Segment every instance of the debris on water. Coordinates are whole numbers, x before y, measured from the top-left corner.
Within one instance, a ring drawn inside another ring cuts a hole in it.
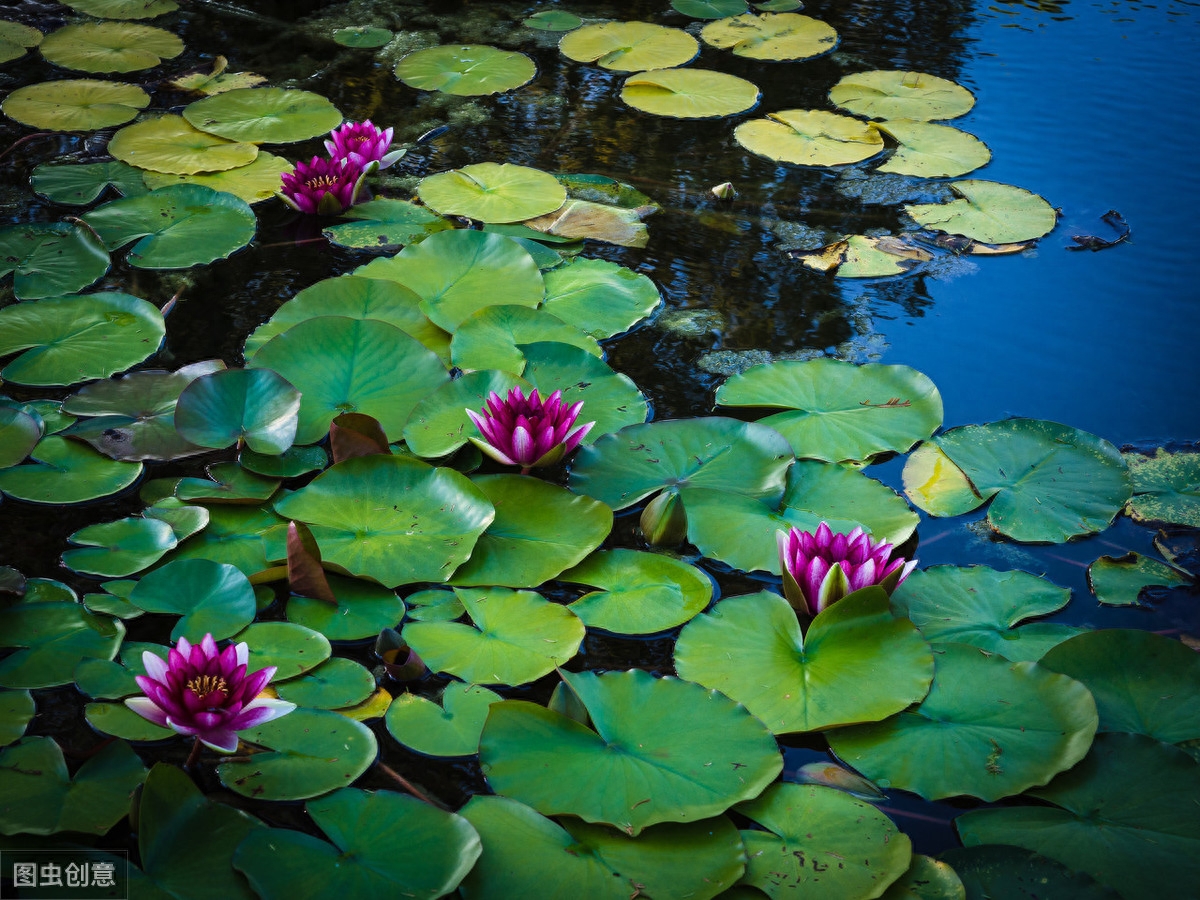
[[[1076,245],[1065,248],[1072,251],[1085,250],[1096,251],[1111,248],[1121,243],[1129,241],[1131,236],[1131,229],[1125,219],[1118,211],[1111,209],[1101,216],[1101,220],[1118,232],[1118,236],[1109,240],[1092,234],[1072,235],[1071,239]]]
[[[677,338],[698,338],[723,331],[726,325],[725,317],[719,311],[707,309],[678,309],[664,311],[654,323],[655,327]]]

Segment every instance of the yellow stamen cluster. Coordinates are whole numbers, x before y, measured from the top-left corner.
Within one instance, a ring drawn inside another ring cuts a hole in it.
[[[191,691],[198,697],[203,697],[210,693],[217,691],[226,692],[227,688],[226,682],[222,677],[215,675],[202,675],[189,680],[186,684],[186,688]]]

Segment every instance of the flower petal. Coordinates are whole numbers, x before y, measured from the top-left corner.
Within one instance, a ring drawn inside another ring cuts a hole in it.
[[[167,714],[156,704],[147,697],[132,697],[125,699],[124,703],[130,709],[143,718],[161,727],[169,727]]]

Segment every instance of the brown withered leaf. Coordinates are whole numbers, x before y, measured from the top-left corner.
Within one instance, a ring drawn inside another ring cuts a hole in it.
[[[358,413],[342,413],[333,419],[330,429],[330,446],[334,464],[352,458],[379,454],[390,455],[391,451],[387,438],[378,421],[369,415]]]
[[[290,590],[296,595],[321,600],[337,606],[337,600],[329,584],[322,565],[320,550],[310,529],[303,523],[291,521],[288,527],[287,544],[287,571]]]
[[[641,220],[655,211],[657,207],[645,206],[629,209],[581,200],[568,200],[557,211],[523,222],[526,226],[543,233],[574,239],[591,239],[628,247],[644,248],[648,241],[648,230]]]

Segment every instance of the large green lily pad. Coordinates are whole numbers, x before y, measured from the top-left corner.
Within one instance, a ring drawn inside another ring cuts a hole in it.
[[[470,558],[453,573],[452,584],[464,586],[537,587],[579,562],[607,538],[612,528],[612,511],[604,504],[531,476],[500,474],[479,476],[472,480],[496,509],[495,518],[478,540]]]
[[[103,245],[90,230],[75,223],[56,222],[52,223],[31,223],[0,229],[0,278],[12,271],[14,295],[19,299],[27,300],[61,296],[86,288],[109,270],[109,256]],[[6,330],[0,318],[0,341]],[[58,327],[67,329],[71,323],[63,320]],[[13,351],[0,349],[0,356]]]
[[[853,73],[844,77],[834,85],[829,94],[830,100],[837,106],[864,117],[889,120],[902,119],[921,121],[951,119],[966,114],[974,104],[974,97],[968,90],[954,82],[923,73],[897,70],[878,70]]]
[[[342,115],[325,96],[308,91],[266,87],[262,88],[242,88],[223,92],[189,104],[182,112],[182,117],[199,130],[238,142],[283,144],[300,141],[327,133],[342,122]]]
[[[492,391],[504,397],[513,386],[521,386],[524,392],[530,390],[524,381],[509,373],[496,370],[483,370],[469,373],[443,384],[416,405],[404,429],[403,436],[408,449],[418,456],[432,459],[446,456],[468,443],[468,435],[476,432],[465,410],[481,410]]]
[[[1020,571],[1001,572],[984,566],[936,566],[925,570],[913,572],[893,593],[893,608],[913,621],[930,642],[963,642],[1014,661],[1037,661],[1051,648],[1081,632],[1079,628],[1065,624],[1038,622],[1018,626],[1024,619],[1054,613],[1067,604],[1071,592],[1042,578]]]
[[[508,91],[520,87],[534,78],[536,68],[531,58],[521,53],[501,50],[487,45],[443,45],[416,51],[407,55],[398,62],[394,71],[397,78],[410,87],[420,90],[438,91],[459,96],[482,96]]]
[[[492,706],[481,737],[480,760],[485,775],[494,791],[522,802],[547,815],[562,813],[615,826],[634,836],[656,822],[693,822],[722,812],[736,802],[756,796],[779,774],[783,762],[774,739],[759,720],[718,692],[672,678],[656,678],[642,669],[602,674],[560,672],[587,712],[594,728],[527,701],[505,700]]]
[[[881,722],[838,729],[825,735],[838,756],[876,784],[912,791],[930,800],[964,794],[991,801],[1048,783],[1052,777],[1076,764],[1087,752],[1098,723],[1095,700],[1081,683],[1029,662],[1013,662],[964,644],[934,644],[936,670],[932,689],[920,705]]]
[[[275,503],[278,514],[309,524],[326,562],[389,587],[421,581],[445,581],[455,569],[470,556],[478,537],[494,519],[494,509],[481,490],[454,470],[433,467],[411,458],[377,455],[344,460],[323,473],[305,487]]]
[[[904,452],[931,435],[942,424],[943,410],[940,392],[926,375],[907,366],[874,364],[856,365],[833,359],[824,358],[805,361],[783,360],[757,366],[729,378],[715,393],[718,406],[780,408],[788,410],[759,420],[787,437],[797,456],[834,462],[865,461],[886,452]]]
[[[41,164],[33,170],[30,183],[34,191],[56,203],[80,206],[89,205],[111,186],[120,196],[129,196],[144,193],[148,190],[143,177],[147,173],[118,160],[82,164]]]
[[[318,632],[298,624],[287,622],[267,621],[250,624],[236,635],[235,640],[247,644],[254,669],[272,666],[278,669],[274,680],[281,682],[295,678],[318,668],[330,658],[332,650],[329,640]]]
[[[607,260],[586,258],[576,258],[543,274],[545,285],[544,310],[601,340],[617,335],[628,330],[654,312],[663,303],[658,289],[648,277]]]
[[[243,442],[253,451],[265,454],[280,454],[291,446],[295,438],[301,397],[300,392],[282,377],[269,369],[224,369],[198,377],[186,386],[179,397],[175,412],[175,426],[185,439],[202,446],[220,449]]]
[[[192,184],[178,184],[157,189],[142,195],[114,200],[83,215],[84,221],[98,233],[109,250],[113,250],[137,240],[126,258],[130,264],[141,268],[158,269],[187,268],[227,257],[247,244],[256,232],[256,216],[245,201],[231,194]]]
[[[1102,556],[1087,567],[1087,579],[1090,588],[1101,604],[1118,606],[1141,605],[1139,598],[1142,590],[1150,586],[1174,587],[1188,583],[1188,578],[1175,568],[1160,561],[1132,552],[1119,557]]]
[[[323,316],[300,322],[263,345],[249,362],[249,366],[272,369],[302,393],[295,442],[302,444],[315,443],[327,433],[334,418],[344,412],[364,413],[377,419],[391,441],[399,438],[413,408],[420,400],[450,378],[438,355],[398,328],[381,320]]]
[[[245,575],[233,566],[200,559],[185,559],[172,561],[149,573],[140,580],[129,596],[131,602],[146,611],[180,616],[171,632],[171,641],[177,641],[181,636],[196,644],[208,633],[218,640],[238,633],[253,620],[256,609],[253,589]]]
[[[1044,198],[1027,190],[1007,184],[980,180],[953,181],[948,185],[958,198],[947,203],[905,205],[905,211],[923,227],[967,237],[982,243],[1000,244],[1030,241],[1049,233],[1057,222],[1057,212]]]
[[[469,315],[487,306],[506,305],[537,306],[544,296],[544,281],[533,258],[517,243],[504,235],[468,230],[451,230],[434,234],[417,244],[410,245],[394,257],[376,260],[354,271],[355,275],[398,282],[422,297],[421,309],[430,320],[447,332],[453,332]]]
[[[72,683],[75,668],[82,659],[113,659],[126,632],[120,620],[91,613],[79,603],[64,600],[28,601],[0,608],[0,639],[2,646],[20,648],[0,661],[0,686],[16,689],[42,688]]]
[[[743,830],[741,834],[749,857],[746,873],[739,883],[753,885],[777,900],[867,900],[881,896],[887,887],[905,873],[911,861],[911,842],[886,816],[867,803],[836,789],[817,785],[773,784],[758,798],[738,805],[737,810],[769,830]]]
[[[334,641],[356,640],[376,636],[385,628],[396,628],[405,613],[405,606],[394,591],[360,579],[347,578],[326,573],[326,578],[337,601],[337,606],[322,600],[293,595],[288,599],[286,613],[289,621],[319,632]]]
[[[430,900],[451,894],[479,857],[481,841],[472,826],[459,815],[441,810],[410,796],[384,791],[367,792],[347,787],[305,805],[309,816],[332,841],[332,845],[303,832],[277,829],[255,831],[236,850],[232,864],[243,873],[263,900],[286,900],[320,885],[324,894],[349,898],[372,897],[400,897]]]
[[[140,572],[154,563],[177,544],[175,533],[168,523],[154,518],[129,517],[119,520],[94,524],[78,530],[69,536],[69,540],[83,547],[63,552],[63,564],[74,571],[109,577],[122,577]]]
[[[558,576],[561,581],[591,586],[601,589],[587,593],[568,606],[587,626],[621,634],[651,634],[673,628],[687,621],[703,610],[712,598],[713,585],[709,577],[693,566],[668,556],[627,549],[599,550],[576,566]]]
[[[171,174],[147,171],[143,177],[147,188],[156,189],[178,184],[193,184],[230,194],[239,198],[248,204],[253,204],[275,197],[280,190],[282,174],[292,172],[294,167],[290,160],[262,151],[248,164],[220,171],[191,174]]]
[[[519,345],[541,342],[557,342],[578,347],[596,357],[602,357],[603,352],[593,337],[542,309],[514,306],[487,306],[467,318],[456,331],[451,342],[451,357],[455,366],[466,372],[488,369],[499,369],[516,375],[524,372],[527,361]]]
[[[461,813],[480,832],[484,854],[463,883],[462,894],[470,900],[508,900],[515,897],[537,897],[541,900],[627,900],[635,891],[662,900],[710,900],[737,880],[744,866],[740,839],[734,825],[724,816],[687,824],[663,823],[643,830],[636,838],[609,827],[589,824],[567,816],[560,825],[515,800],[497,796],[475,795]]]
[[[247,142],[234,142],[197,129],[179,115],[165,115],[126,126],[114,134],[108,145],[108,151],[114,157],[131,165],[154,172],[186,175],[232,169],[252,163],[259,153],[257,145]]]
[[[23,124],[40,129],[56,131],[86,131],[122,125],[135,117],[149,102],[149,95],[137,85],[86,79],[66,79],[24,86],[12,91],[0,105],[5,115]]]
[[[474,755],[478,750],[479,738],[491,704],[503,699],[500,695],[484,687],[453,682],[443,692],[440,704],[417,694],[405,693],[396,697],[389,707],[385,719],[387,729],[397,741],[415,751],[433,756],[445,757]]]
[[[82,765],[72,778],[69,773],[61,750],[52,738],[39,736],[24,739],[0,752],[0,832],[4,834],[24,833],[43,835],[64,831],[104,834],[128,812],[129,795],[147,777],[147,771],[127,743],[115,742],[102,748]]]
[[[809,166],[834,166],[850,164],[870,158],[884,149],[883,140],[876,126],[855,118],[823,110],[788,109],[767,114],[766,118],[749,120],[739,125],[734,132],[735,140],[746,149],[773,160]]]
[[[817,615],[803,635],[793,609],[783,597],[766,591],[721,601],[712,611],[693,620],[683,628],[675,648],[675,665],[679,676],[719,691],[739,702],[777,734],[818,730],[838,725],[878,721],[924,698],[935,670],[930,648],[910,621],[892,616],[885,591],[871,587],[839,601]]]
[[[286,556],[284,551],[268,554],[264,539],[277,534],[281,536],[279,542],[282,546],[288,522],[268,510],[253,506],[238,506],[216,504],[205,507],[210,513],[209,523],[204,530],[184,542],[170,554],[170,559],[205,559],[234,566],[249,577],[270,567],[271,563]]]
[[[697,69],[664,69],[636,73],[625,80],[620,94],[622,101],[636,109],[653,114],[673,118],[716,118],[730,116],[747,111],[756,105],[760,95],[757,86],[746,80],[726,73]]]
[[[1127,502],[1126,511],[1135,521],[1143,523],[1168,523],[1200,528],[1200,453],[1171,453],[1159,447],[1153,457],[1132,453],[1123,454],[1131,475],[1134,496]]]
[[[523,375],[526,382],[538,389],[540,397],[548,397],[556,390],[561,391],[563,404],[569,405],[583,401],[579,422],[595,421],[595,425],[584,438],[581,447],[587,447],[601,435],[617,431],[627,426],[643,423],[649,414],[648,402],[634,382],[626,375],[616,372],[604,362],[583,349],[553,341],[521,345],[527,363]]]
[[[455,622],[424,621],[407,623],[401,635],[433,671],[449,673],[470,683],[520,685],[542,677],[574,656],[584,636],[584,624],[563,606],[548,601],[535,592],[496,588],[491,589],[455,588],[456,592],[474,626]]]
[[[43,438],[30,454],[32,462],[0,470],[0,491],[18,499],[36,503],[57,504],[79,503],[114,494],[130,486],[141,476],[143,467],[140,462],[118,461],[107,458],[86,445],[55,434]]]
[[[916,505],[935,515],[946,515],[943,497],[946,487],[965,502],[952,504],[959,514],[973,508],[962,487],[973,488],[983,503],[990,499],[987,522],[994,529],[1020,542],[1059,542],[1105,529],[1131,495],[1129,476],[1119,451],[1107,441],[1091,434],[1053,422],[1016,418],[982,425],[957,427],[931,440],[945,457],[933,466],[907,462],[904,473],[905,493]]]
[[[797,60],[808,59],[829,52],[836,46],[838,38],[836,30],[827,23],[809,16],[788,12],[757,15],[747,13],[720,19],[705,26],[701,32],[701,39],[710,46],[729,50],[735,55],[757,60]]]
[[[965,845],[1006,844],[1033,850],[1116,889],[1124,898],[1177,896],[1182,886],[1195,884],[1200,877],[1200,821],[1193,812],[1200,801],[1200,767],[1186,752],[1141,735],[1099,734],[1086,759],[1032,795],[1056,806],[1020,806],[972,811],[956,819],[956,826]]]
[[[1067,675],[1083,683],[1095,697],[1100,719],[1099,730],[1103,732],[1127,732],[1143,734],[1166,743],[1179,743],[1200,738],[1200,656],[1179,641],[1150,632],[1128,629],[1105,629],[1081,634],[1047,652],[1039,663],[1046,668]]]
[[[489,223],[504,223],[515,222],[552,212],[566,200],[566,190],[551,174],[529,167],[506,163],[485,162],[466,166],[426,177],[418,184],[417,191],[423,203],[439,214],[463,216]]]
[[[991,157],[989,148],[975,136],[952,127],[925,122],[894,120],[878,123],[877,127],[896,140],[901,146],[875,171],[928,178],[943,177],[959,177],[988,163]]]
[[[1061,863],[1033,851],[1005,845],[978,845],[969,847],[954,847],[940,855],[943,864],[949,864],[960,877],[962,887],[966,890],[964,900],[979,898],[995,898],[999,900],[1030,900],[1040,894],[1062,900],[1120,900],[1117,893],[1095,881],[1091,876],[1073,870]]]
[[[180,38],[168,31],[156,27],[120,22],[99,22],[67,25],[45,36],[39,48],[43,56],[50,62],[65,68],[93,73],[126,73],[151,68],[165,59],[172,59],[183,52],[184,44]]]
[[[450,222],[424,208],[402,200],[382,198],[357,204],[342,213],[341,223],[325,229],[323,234],[334,243],[351,248],[370,249],[405,245],[417,242],[430,234],[453,227]]]
[[[565,57],[578,62],[594,63],[606,69],[627,72],[682,66],[694,59],[700,49],[696,39],[681,29],[665,27],[644,22],[606,22],[581,28],[563,36],[558,47]]]

